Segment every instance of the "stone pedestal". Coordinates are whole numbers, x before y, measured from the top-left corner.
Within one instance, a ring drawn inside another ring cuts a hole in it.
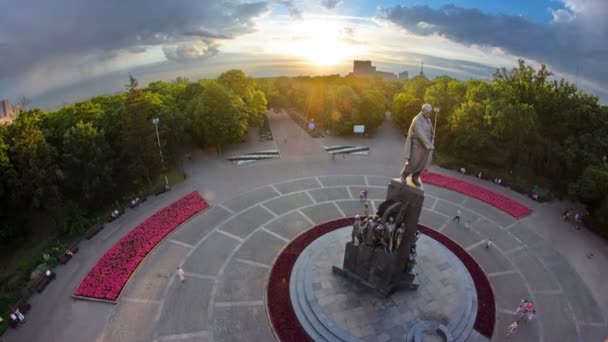
[[[406,226],[402,241],[397,250],[391,253],[381,246],[374,246],[363,243],[356,245],[352,242],[346,244],[343,267],[333,266],[333,273],[349,278],[377,291],[386,297],[397,289],[417,289],[418,285],[415,270],[415,249],[417,226],[422,209],[424,198],[424,190],[408,184],[403,184],[400,179],[393,179],[388,186],[387,199],[378,208],[378,214],[382,223],[387,222],[392,216],[398,228],[402,223]],[[404,208],[401,204],[406,204],[405,209],[405,215],[398,214],[394,208]]]

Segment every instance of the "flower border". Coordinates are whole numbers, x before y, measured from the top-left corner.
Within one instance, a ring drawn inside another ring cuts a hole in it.
[[[458,192],[485,202],[501,210],[518,219],[531,214],[532,209],[507,197],[471,183],[447,176],[431,172],[424,172],[421,176],[422,181],[429,184]]]
[[[298,257],[307,246],[321,236],[337,229],[351,225],[354,221],[354,217],[348,217],[329,221],[319,224],[304,232],[289,243],[280,253],[273,264],[267,283],[266,303],[270,322],[277,337],[281,341],[313,341],[299,322],[291,303],[289,285],[292,270]],[[477,314],[474,329],[484,336],[491,339],[494,330],[495,320],[495,307],[494,294],[488,278],[474,258],[460,245],[445,235],[433,229],[419,224],[418,227],[420,232],[438,241],[455,254],[465,266],[470,273],[476,288],[478,300]]]
[[[153,214],[125,235],[104,254],[82,280],[74,293],[74,298],[113,303],[116,304],[126,286],[139,266],[156,246],[178,227],[197,213],[209,207],[208,203],[202,198],[198,192],[192,192]]]

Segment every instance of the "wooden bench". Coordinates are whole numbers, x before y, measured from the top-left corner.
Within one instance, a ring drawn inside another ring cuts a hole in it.
[[[43,274],[36,284],[35,289],[36,287],[37,292],[41,293],[51,281],[55,279],[56,275],[54,271],[51,270],[51,274],[50,276],[46,276],[46,274]]]
[[[73,254],[75,254],[79,251],[79,247],[75,244],[66,249],[63,253],[59,252],[57,253],[56,257],[61,264],[64,264],[68,262],[72,257],[72,255],[68,254],[67,251],[69,251]]]
[[[155,192],[155,196],[159,196],[159,195],[164,193],[170,190],[171,188],[168,186],[160,186]]]
[[[104,226],[103,224],[96,224],[93,226],[85,232],[84,237],[85,235],[86,239],[90,239],[94,236],[101,230],[105,227]]]

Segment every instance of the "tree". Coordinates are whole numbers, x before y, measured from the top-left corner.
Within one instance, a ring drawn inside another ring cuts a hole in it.
[[[365,91],[361,99],[360,112],[361,124],[365,124],[367,132],[373,132],[381,125],[385,118],[385,114],[387,107],[386,99],[380,91],[373,89]]]
[[[161,163],[159,153],[155,130],[154,126],[151,121],[154,116],[154,106],[157,104],[154,97],[143,93],[138,87],[137,80],[131,76],[125,105],[121,118],[121,155],[125,164],[123,168],[127,173],[131,182],[136,185],[140,185],[146,182],[149,184],[158,177]]]
[[[100,199],[105,199],[112,182],[112,162],[109,152],[109,146],[105,140],[104,133],[96,128],[90,123],[79,122],[64,133],[62,162],[63,182],[68,198],[79,199],[87,208],[91,209],[98,205]]]
[[[417,113],[419,113],[423,104],[422,100],[406,92],[398,93],[394,98],[391,107],[391,118],[404,132],[408,129],[411,122]]]
[[[263,92],[259,91],[256,87],[255,81],[245,75],[243,71],[239,70],[230,70],[223,73],[218,77],[217,83],[229,89],[243,101],[245,105],[244,108],[249,124],[253,126],[258,126],[263,122],[266,111],[267,100]]]
[[[245,134],[247,127],[247,119],[244,109],[244,103],[239,97],[234,95],[226,88],[217,82],[213,81],[207,81],[204,86],[205,89],[200,98],[194,99],[192,118],[192,126],[194,137],[200,145],[215,145],[219,154],[221,154],[221,146],[239,141]]]

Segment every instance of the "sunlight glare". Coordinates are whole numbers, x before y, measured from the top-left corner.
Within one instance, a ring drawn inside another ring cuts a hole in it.
[[[343,32],[343,26],[333,23],[315,20],[306,20],[298,24],[290,42],[287,44],[287,53],[294,56],[303,58],[307,60],[311,63],[320,66],[326,66],[335,65],[352,59],[361,53],[361,47],[348,41]]]

